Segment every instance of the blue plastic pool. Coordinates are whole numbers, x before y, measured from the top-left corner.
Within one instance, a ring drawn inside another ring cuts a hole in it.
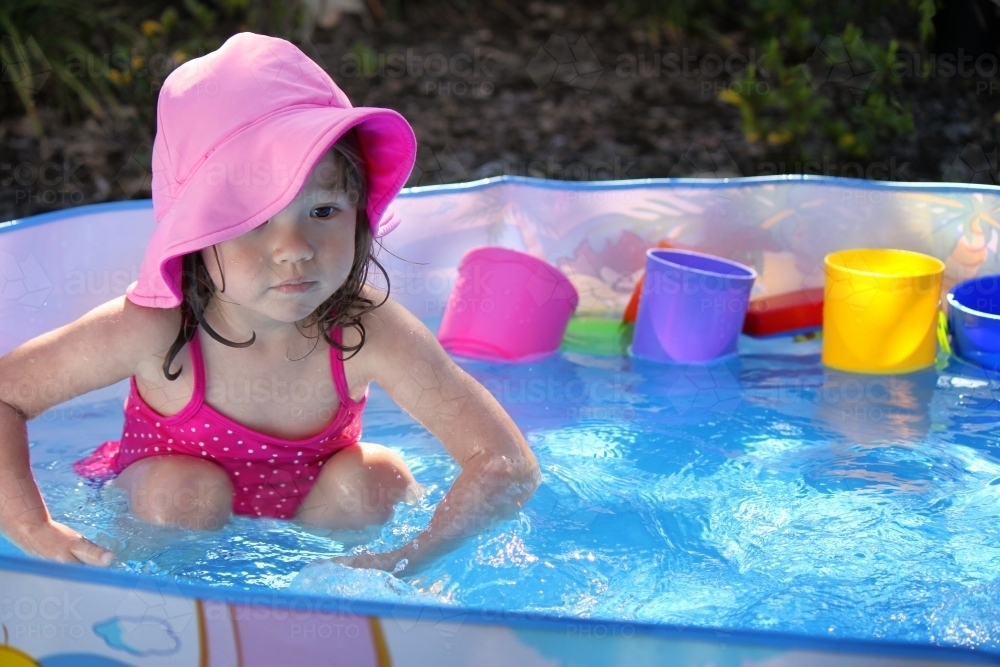
[[[821,652],[833,664],[908,664],[906,658],[1000,661],[1000,378],[942,354],[935,369],[897,376],[851,375],[822,367],[819,338],[740,338],[740,356],[709,365],[664,365],[624,356],[567,351],[531,365],[455,360],[490,391],[518,424],[538,456],[545,481],[520,515],[443,557],[422,574],[397,580],[384,573],[350,570],[315,562],[353,549],[388,550],[405,542],[423,527],[458,470],[438,442],[372,384],[362,438],[400,452],[428,492],[418,506],[400,508],[394,520],[368,542],[354,547],[281,521],[239,518],[215,534],[156,528],[132,520],[118,492],[74,477],[70,463],[105,439],[119,437],[127,382],[61,404],[29,424],[33,467],[53,516],[119,553],[111,572],[23,561],[11,545],[0,540],[0,621],[16,622],[18,606],[3,597],[4,587],[70,579],[122,590],[116,618],[127,618],[137,591],[160,590],[196,598],[202,648],[213,641],[210,599],[282,606],[297,598],[334,600],[336,610],[383,619],[372,645],[392,648],[372,664],[422,664],[401,648],[412,642],[415,655],[440,657],[441,666],[474,659],[452,647],[483,641],[471,623],[508,628],[517,649],[533,646],[540,664],[663,664],[664,656],[679,656],[676,664],[815,664]],[[715,182],[667,181],[619,186],[578,185],[569,196],[644,192],[639,203],[661,213],[644,219],[635,200],[608,204],[629,209],[634,216],[592,215],[589,231],[559,237],[598,247],[596,254],[576,253],[560,267],[573,277],[590,312],[619,309],[630,294],[629,283],[606,290],[616,255],[600,248],[595,229],[610,238],[658,224],[667,209],[703,197],[704,210],[749,215],[735,198],[766,200],[770,209],[817,207],[816,201],[866,189],[839,179],[745,179],[727,196]],[[554,235],[525,233],[528,204],[512,213],[505,202],[530,200],[527,194],[495,191],[513,185],[557,195],[556,212],[573,204],[559,188],[525,179],[499,179],[482,186],[420,189],[400,198],[416,212],[448,212],[459,233],[469,197],[505,224],[481,224],[445,252],[429,231],[402,238],[392,251],[412,259],[431,256],[432,270],[414,278],[405,266],[394,271],[393,294],[435,331],[451,284],[433,266],[454,267],[464,248],[484,240],[529,250]],[[0,341],[22,340],[105,300],[130,281],[128,264],[117,279],[100,247],[74,254],[72,237],[50,263],[63,267],[62,282],[48,280],[61,312],[31,304],[17,326],[0,317]],[[817,284],[809,269],[827,248],[880,235],[888,243],[929,250],[914,240],[934,239],[897,223],[893,233],[872,229],[872,218],[894,225],[873,203],[839,236],[820,229],[808,248],[793,234],[778,235],[801,261],[795,277],[772,256],[760,255],[763,285],[780,293],[782,283]],[[933,206],[949,197],[968,205],[983,193],[958,187],[948,192],[886,185],[902,215],[913,213],[901,192]],[[148,203],[134,202],[101,209],[126,218],[95,218],[88,224],[124,230],[127,216],[148,214]],[[59,222],[61,234],[84,234],[69,219],[51,214],[19,229],[23,234]],[[99,622],[92,645],[133,665]],[[16,242],[0,247],[24,268],[32,261]],[[434,609],[433,645],[417,630]],[[21,295],[42,289],[25,268]],[[124,241],[138,257],[146,230]],[[46,646],[41,638],[15,637],[26,646]],[[1000,208],[1000,190],[988,193],[991,210]],[[71,263],[96,256],[96,265],[75,269]],[[496,648],[493,665],[513,656]],[[934,647],[962,647],[973,652],[936,651]],[[742,230],[749,248],[760,241]],[[160,607],[144,601],[143,614]]]

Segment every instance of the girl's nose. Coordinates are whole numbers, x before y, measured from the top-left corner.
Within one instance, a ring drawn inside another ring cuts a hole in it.
[[[282,225],[274,225],[272,230],[273,234],[271,241],[273,245],[273,257],[275,262],[282,263],[286,262],[291,263],[303,262],[312,259],[314,250],[309,240],[297,223],[286,223]]]

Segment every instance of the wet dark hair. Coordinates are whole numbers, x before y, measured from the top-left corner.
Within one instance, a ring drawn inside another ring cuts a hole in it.
[[[351,270],[344,284],[306,318],[305,326],[319,325],[320,332],[329,345],[343,352],[353,351],[352,357],[364,346],[366,334],[359,317],[383,305],[388,298],[389,286],[388,275],[373,253],[375,243],[366,209],[368,193],[364,167],[364,158],[357,137],[356,131],[352,128],[331,147],[335,171],[332,190],[346,192],[349,201],[357,207],[354,259]],[[182,321],[179,333],[169,349],[162,367],[166,378],[172,381],[178,378],[184,367],[171,374],[169,368],[180,349],[193,338],[199,325],[214,339],[227,346],[239,348],[252,345],[256,337],[255,333],[245,342],[228,341],[211,328],[205,320],[204,313],[217,291],[199,250],[184,255],[182,261],[182,302],[180,306]],[[361,296],[361,291],[366,283],[370,263],[374,263],[382,272],[386,281],[386,299],[377,305],[373,300]],[[342,345],[333,340],[332,332],[336,327],[352,326],[359,330],[361,341],[352,347]],[[225,292],[225,279],[215,246],[212,247],[222,280],[221,294]],[[320,340],[317,334],[314,348]]]

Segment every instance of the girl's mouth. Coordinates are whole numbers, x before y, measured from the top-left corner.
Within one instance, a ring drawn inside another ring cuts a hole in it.
[[[302,293],[311,290],[317,283],[314,281],[301,282],[303,283],[281,285],[271,288],[272,289],[284,294]]]

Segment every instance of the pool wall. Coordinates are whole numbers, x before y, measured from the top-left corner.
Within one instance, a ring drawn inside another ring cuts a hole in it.
[[[11,665],[362,665],[724,665],[933,665],[981,662],[1000,665],[1000,655],[925,645],[853,641],[787,634],[610,622],[439,607],[345,600],[167,582],[162,579],[48,562],[12,554],[0,556],[0,667]],[[679,179],[576,183],[513,177],[405,190],[393,205],[404,222],[387,237],[379,257],[390,274],[392,296],[425,321],[443,313],[463,252],[479,245],[500,245],[544,258],[568,275],[581,296],[577,315],[621,316],[644,264],[644,251],[659,241],[716,254],[754,267],[760,275],[753,296],[773,295],[823,285],[823,258],[828,252],[851,247],[894,247],[927,253],[946,261],[946,287],[975,275],[999,272],[1000,188],[980,185],[891,183],[824,177],[795,176],[713,180]],[[79,207],[0,224],[0,355],[40,334],[63,325],[122,293],[137,277],[145,245],[155,226],[149,199]]]

